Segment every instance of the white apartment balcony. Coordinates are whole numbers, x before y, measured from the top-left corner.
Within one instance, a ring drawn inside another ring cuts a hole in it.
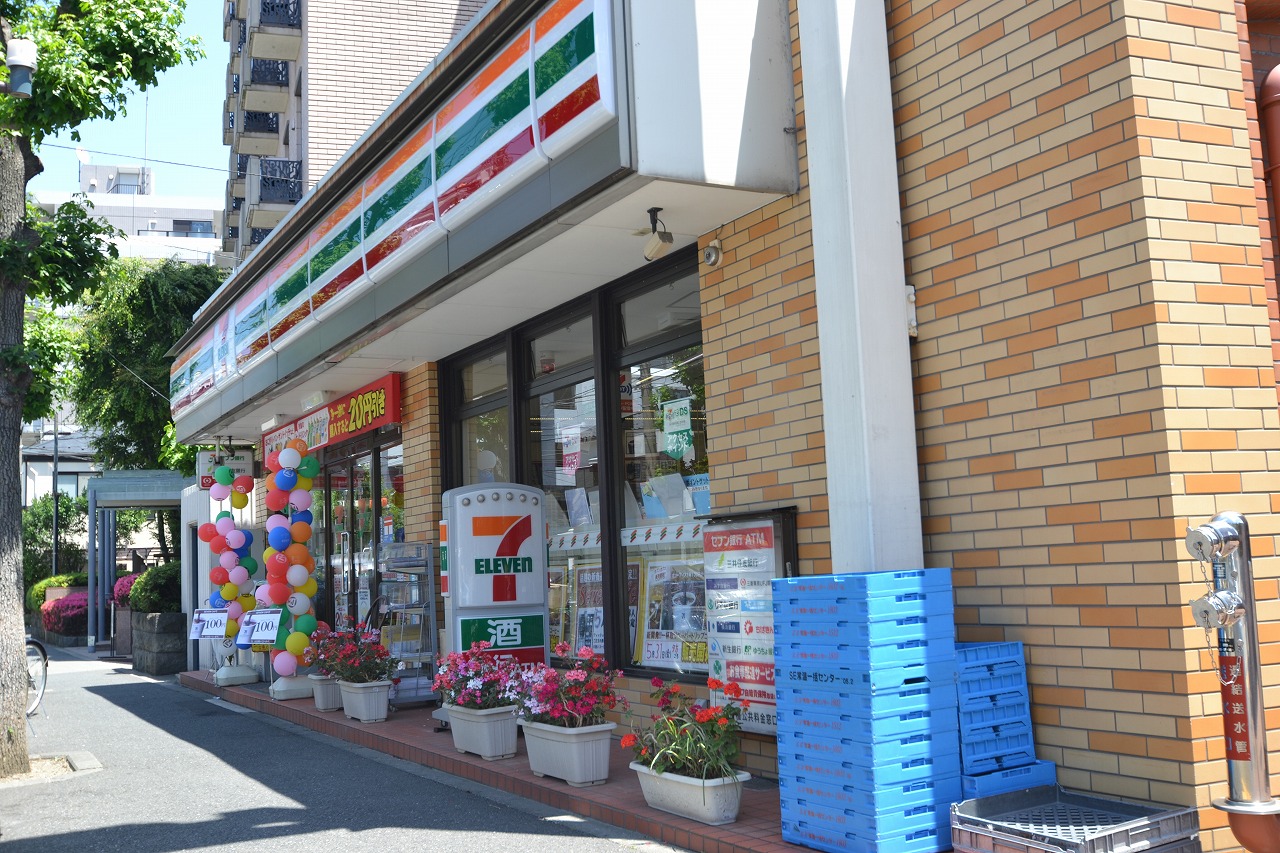
[[[253,158],[250,163],[246,197],[240,227],[251,229],[271,229],[277,225],[302,196],[302,161]]]
[[[222,241],[222,248],[224,253],[228,253],[234,255],[238,253],[239,235],[239,226],[228,226]],[[230,222],[230,215],[228,219]]]
[[[248,155],[232,152],[230,156],[228,194],[232,198],[244,198],[246,194],[246,182],[250,159]]]
[[[244,23],[244,13],[243,9],[244,3],[238,3],[233,0],[229,0],[226,4],[226,14],[224,20],[224,41],[235,43],[237,41],[243,42],[242,29]]]
[[[301,9],[301,0],[241,0],[246,6],[248,32],[249,54],[255,58],[294,61],[299,60],[303,36]]]
[[[244,111],[282,114],[287,110],[290,98],[289,81],[289,62],[282,60],[262,59],[246,54],[241,55],[238,75],[240,96]]]
[[[257,156],[275,156],[281,152],[280,116],[276,113],[245,111],[238,113],[235,117],[240,123],[232,139],[226,143],[231,144],[236,153]]]
[[[224,112],[231,113],[237,112],[240,108],[240,93],[241,89],[240,74],[232,71],[234,64],[228,68],[226,92],[227,93],[224,105]]]
[[[227,111],[225,115],[223,126],[223,145],[231,145],[235,138],[236,111]]]

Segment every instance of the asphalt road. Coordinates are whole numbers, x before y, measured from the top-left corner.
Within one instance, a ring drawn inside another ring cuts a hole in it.
[[[112,851],[135,853],[214,850],[262,853],[336,851],[448,851],[452,853],[507,851],[555,851],[559,853],[667,853],[674,850],[633,834],[331,738],[223,702],[179,686],[174,678],[155,679],[135,674],[124,664],[89,659],[84,652],[51,649],[49,684],[40,713],[30,721],[28,732],[31,755],[89,753],[102,767],[21,784],[0,781],[0,846],[6,853]]]

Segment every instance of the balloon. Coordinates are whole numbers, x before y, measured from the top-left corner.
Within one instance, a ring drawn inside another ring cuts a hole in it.
[[[308,596],[302,594],[297,592],[292,592],[286,601],[286,605],[290,613],[294,615],[301,615],[307,613],[311,608],[311,602]]]
[[[269,566],[266,573],[267,579],[269,583],[282,583],[286,582],[288,569],[273,564]]]
[[[236,492],[230,493],[230,501],[233,508],[238,509],[243,509],[248,506],[249,499],[248,495]]]
[[[229,617],[226,622],[224,634],[225,637],[233,637],[237,636],[239,629],[239,622]]]
[[[224,518],[232,518],[232,513],[228,510],[221,510],[215,517],[215,522]]]
[[[234,492],[247,495],[252,492],[254,485],[254,479],[251,475],[246,474],[235,477],[231,484]]]
[[[236,524],[233,518],[228,516],[217,520],[214,525],[217,533],[225,537],[228,533],[236,528]]]
[[[284,604],[289,598],[291,591],[284,583],[271,583],[268,587],[268,596],[271,602],[278,605]]]
[[[241,595],[252,594],[255,589],[255,583],[251,580],[247,580],[238,586],[240,596]]]
[[[230,486],[236,476],[230,467],[224,465],[216,468],[213,475],[215,482],[220,485]]]
[[[210,549],[215,555],[219,555],[223,552],[226,551],[228,547],[224,536],[216,535],[210,540],[209,545]]]
[[[295,438],[288,441],[285,446],[295,450],[301,455],[306,454],[309,449],[306,440],[299,438]]]
[[[293,543],[284,549],[284,553],[289,560],[291,564],[304,564],[303,561],[309,556],[309,552],[306,546],[300,543]]]
[[[283,552],[276,552],[266,557],[266,561],[268,568],[277,567],[280,571],[285,572],[291,564],[290,556]]]
[[[291,537],[294,542],[303,543],[307,542],[312,536],[312,528],[310,524],[305,522],[296,522],[290,526]]]
[[[309,554],[298,559],[296,564],[302,565],[307,568],[309,572],[315,572],[315,559]]]
[[[285,643],[285,647],[288,652],[294,655],[301,654],[305,648],[309,645],[309,636],[300,632],[294,631],[287,636]]]
[[[221,608],[228,603],[223,599],[218,590],[214,590],[210,595],[209,602],[211,608]]]
[[[254,592],[254,596],[257,603],[263,606],[268,606],[271,602],[269,594],[269,586],[264,584],[264,585],[257,586]]]
[[[264,464],[267,469],[273,472],[279,470],[279,451],[272,451],[265,456]]]
[[[267,491],[271,491],[279,489],[276,483],[276,472],[274,471],[268,473],[264,479],[264,485]]]
[[[316,619],[313,615],[305,614],[298,617],[295,621],[294,630],[309,636],[317,630],[318,624]]]
[[[234,620],[238,621],[244,612],[244,607],[237,601],[228,602],[227,607],[227,615],[229,620]]]
[[[313,478],[319,473],[320,467],[318,460],[314,455],[307,455],[301,460],[296,468],[298,474],[303,477],[309,478]]]
[[[283,677],[293,676],[297,670],[297,657],[287,654],[283,654],[278,656],[271,662],[275,673]]]
[[[280,451],[278,458],[279,468],[278,470],[295,469],[300,462],[302,457],[298,450],[291,447],[287,447]]]
[[[242,565],[251,576],[259,571],[259,565],[256,559],[249,556],[242,556],[240,560],[240,565]]]
[[[306,582],[296,588],[296,591],[309,597],[313,597],[316,593],[318,586],[317,581],[313,578],[308,578]]]
[[[292,469],[283,469],[275,474],[275,487],[281,489],[289,491],[293,490],[296,486],[298,478],[296,471]]]
[[[303,522],[309,524],[313,524],[314,522],[311,510],[298,510],[293,513],[291,517],[292,523]]]
[[[268,532],[277,527],[288,527],[291,522],[289,516],[277,513],[268,516],[264,526]]]
[[[268,492],[265,498],[264,503],[269,510],[277,512],[283,511],[290,503],[290,493],[282,490],[274,490]]]
[[[257,602],[254,596],[250,594],[242,594],[237,598],[237,603],[241,606],[243,611],[250,611],[256,608]]]
[[[254,537],[252,531],[248,530],[243,530],[244,538],[246,546],[251,545],[254,541]]]
[[[210,522],[202,523],[198,528],[198,538],[203,542],[208,543],[219,532],[215,524]]]
[[[283,527],[277,527],[267,532],[267,541],[269,545],[279,551],[286,549],[293,542],[289,528]]]
[[[230,486],[218,483],[214,483],[209,490],[211,499],[219,502],[228,498],[231,493]]]
[[[238,566],[239,556],[235,551],[228,548],[219,555],[218,561],[220,566],[229,571]]]
[[[295,508],[301,510],[305,510],[310,508],[312,504],[312,495],[310,491],[299,489],[295,489],[289,495],[288,503]]]
[[[238,585],[229,582],[221,586],[219,593],[225,601],[229,601],[238,597],[239,593]]]
[[[238,565],[228,570],[228,579],[230,583],[234,583],[240,585],[249,580],[249,572],[242,566]]]
[[[246,535],[245,531],[238,529],[233,529],[225,534],[225,539],[229,548],[238,550],[246,545]]]
[[[286,578],[286,582],[293,587],[298,587],[305,583],[309,576],[309,572],[304,566],[296,565],[291,565],[287,571]]]
[[[313,478],[303,476],[299,476],[296,483],[295,488],[301,489],[309,491],[313,488]]]

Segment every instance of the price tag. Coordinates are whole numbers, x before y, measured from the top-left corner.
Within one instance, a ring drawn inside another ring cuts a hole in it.
[[[274,608],[249,611],[243,617],[240,630],[242,635],[245,631],[249,631],[248,640],[251,644],[267,644],[274,645],[278,633],[281,615],[281,610]]]
[[[194,610],[189,639],[194,640],[202,639],[211,640],[217,640],[224,639],[227,625],[227,610],[207,608]]]

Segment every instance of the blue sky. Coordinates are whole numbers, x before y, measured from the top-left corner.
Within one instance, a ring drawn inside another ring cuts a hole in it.
[[[201,37],[206,57],[194,63],[169,70],[146,92],[135,92],[127,102],[127,115],[112,122],[94,121],[80,126],[81,142],[72,141],[68,132],[48,139],[38,152],[46,170],[28,184],[28,191],[77,191],[79,187],[77,145],[89,152],[91,164],[144,163],[153,169],[156,194],[217,197],[225,196],[229,150],[222,142],[222,126],[229,47],[222,37],[223,3],[212,0],[189,0],[181,33]]]

